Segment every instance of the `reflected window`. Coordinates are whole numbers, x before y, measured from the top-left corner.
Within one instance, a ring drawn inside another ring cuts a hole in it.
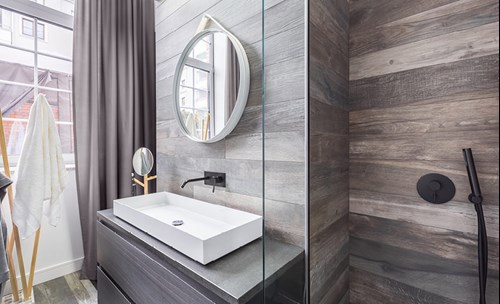
[[[212,108],[212,88],[214,68],[213,65],[213,35],[209,35],[197,43],[194,47],[184,68],[180,83],[180,108],[186,126],[192,135],[202,140],[210,139],[213,135],[213,121],[211,116]]]

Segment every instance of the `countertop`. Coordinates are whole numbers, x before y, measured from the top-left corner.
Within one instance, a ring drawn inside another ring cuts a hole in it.
[[[305,258],[304,249],[288,244],[267,238],[265,240],[259,239],[205,266],[193,260],[142,231],[115,216],[111,210],[98,212],[98,220],[124,235],[130,237],[139,242],[174,267],[224,300],[232,304],[246,303],[262,290],[263,272],[264,265],[263,254],[265,252],[266,285],[271,284],[290,268]],[[265,242],[265,251],[263,247]]]

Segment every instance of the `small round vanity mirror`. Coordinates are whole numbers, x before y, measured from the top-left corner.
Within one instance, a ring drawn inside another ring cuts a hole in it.
[[[135,173],[139,175],[140,176],[145,176],[150,174],[153,168],[154,164],[154,158],[153,154],[149,149],[145,148],[139,148],[135,153],[133,157],[133,166]]]
[[[250,70],[247,56],[243,47],[239,40],[229,33],[216,29],[208,29],[196,35],[188,44],[181,57],[176,71],[174,83],[174,111],[182,132],[188,137],[196,142],[213,143],[221,140],[231,133],[241,118],[247,102],[250,84]]]

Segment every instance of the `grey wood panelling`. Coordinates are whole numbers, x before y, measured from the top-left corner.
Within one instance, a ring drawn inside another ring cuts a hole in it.
[[[258,214],[263,214],[262,196],[264,187],[262,177],[263,164],[262,139],[262,62],[265,58],[265,67],[266,155],[266,220],[267,231],[271,237],[304,247],[305,215],[305,171],[304,132],[305,128],[304,83],[305,68],[304,49],[304,2],[300,0],[266,0],[264,6],[266,50],[263,58],[262,49],[262,0],[167,0],[156,10],[157,90],[158,190],[169,191],[244,210]],[[226,139],[216,144],[197,144],[182,136],[172,111],[174,70],[184,47],[194,34],[203,14],[212,16],[239,38],[248,54],[252,76],[249,100],[242,119],[234,132]],[[227,188],[218,190],[215,194],[201,185],[189,185],[184,190],[179,187],[185,179],[202,176],[205,171],[227,172]]]
[[[471,146],[474,150],[485,199],[485,211],[490,243],[490,277],[487,303],[497,303],[499,299],[498,285],[499,237],[499,135],[498,0],[450,0],[428,1],[394,0],[350,0],[350,7],[350,195],[350,246],[351,258],[350,297],[351,303],[465,303],[478,302],[477,237],[477,222],[474,207],[467,200],[470,189],[461,149]],[[451,203],[437,206],[424,202],[416,192],[416,183],[421,176],[433,172],[441,173],[450,177],[457,185],[457,195]]]
[[[205,288],[191,280],[185,275],[181,274],[178,269],[167,263],[160,263],[151,256],[148,255],[146,251],[140,249],[99,221],[97,224],[98,236],[97,240],[98,246],[98,255],[99,265],[102,270],[107,273],[121,289],[126,291],[128,297],[135,303],[169,303],[188,304],[197,303],[201,304],[218,303],[223,303],[223,301],[212,293],[208,293]]]
[[[97,282],[99,291],[98,296],[98,303],[117,304],[132,304],[126,297],[119,289],[103,271],[98,266],[97,273]]]
[[[349,186],[348,159],[349,155],[348,120],[349,78],[348,37],[349,15],[347,0],[310,0],[309,5],[309,102],[308,106],[309,126],[309,228],[310,266],[310,303],[348,303],[349,295],[349,231],[348,227],[349,199]]]
[[[418,14],[414,14],[404,18],[398,15],[397,20],[375,27],[364,26],[362,30],[352,31],[350,37],[350,55],[354,57],[388,48],[439,36],[445,34],[456,31],[460,31],[476,27],[480,25],[491,23],[498,20],[498,1],[494,0],[462,0],[460,1],[446,1],[450,4],[439,6],[434,9],[424,11]],[[360,13],[367,7],[359,1],[357,1]],[[357,16],[355,5],[354,3],[352,15]],[[423,8],[421,2],[412,2],[417,4],[420,8]],[[438,4],[447,2],[437,1]],[[427,2],[431,5],[436,2]],[[407,2],[404,7],[409,7]],[[394,7],[391,13],[395,11]]]

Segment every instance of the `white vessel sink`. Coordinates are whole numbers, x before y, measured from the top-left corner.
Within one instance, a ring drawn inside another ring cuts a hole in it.
[[[114,215],[122,219],[179,251],[189,257],[205,265],[222,257],[262,236],[262,217],[256,215],[225,207],[212,204],[166,192],[124,199],[114,200]],[[175,221],[182,221],[182,225],[174,226]]]

